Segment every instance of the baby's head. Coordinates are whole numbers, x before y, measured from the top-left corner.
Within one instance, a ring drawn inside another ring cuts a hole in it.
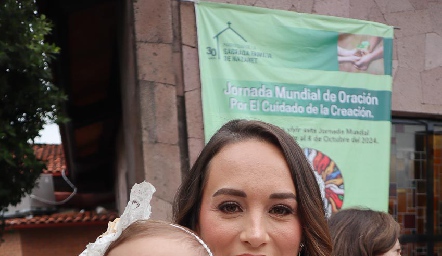
[[[125,255],[148,256],[159,256],[174,255],[178,254],[184,256],[206,256],[211,255],[210,251],[203,241],[190,230],[181,226],[162,221],[148,220],[134,222],[127,227],[116,240],[111,243],[103,256],[121,256]]]

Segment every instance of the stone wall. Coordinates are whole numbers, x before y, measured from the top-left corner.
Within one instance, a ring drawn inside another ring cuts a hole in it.
[[[181,167],[187,149],[183,147],[187,142],[179,139],[180,123],[183,118],[178,112],[182,108],[179,103],[184,101],[181,78],[181,50],[178,30],[174,32],[174,19],[178,18],[178,1],[164,1],[143,0],[139,1],[124,1],[123,27],[121,34],[121,59],[123,110],[122,130],[123,138],[119,143],[119,149],[124,152],[117,161],[118,171],[117,177],[121,178],[127,176],[127,181],[118,180],[117,187],[120,208],[128,199],[127,191],[120,191],[127,182],[127,190],[136,182],[146,180],[153,184],[157,189],[152,201],[153,211],[152,218],[157,219],[171,220],[171,208],[174,195],[181,181]],[[125,160],[127,164],[120,163]]]
[[[133,69],[134,82],[129,78],[130,72],[123,75],[123,105],[125,130],[124,143],[130,163],[128,167],[129,185],[144,178],[154,184],[158,188],[154,198],[154,218],[170,219],[173,197],[181,181],[181,176],[195,160],[204,144],[200,79],[197,50],[197,41],[194,2],[171,0],[144,0],[130,1],[126,0],[125,4],[126,8],[125,28],[129,28],[123,35],[126,42],[123,52]],[[415,117],[431,116],[436,117],[442,115],[442,50],[442,2],[426,0],[282,0],[275,1],[259,0],[225,0],[220,2],[326,15],[354,18],[379,22],[396,27],[393,54],[393,98],[392,103],[393,115]],[[121,70],[129,69],[124,62]]]

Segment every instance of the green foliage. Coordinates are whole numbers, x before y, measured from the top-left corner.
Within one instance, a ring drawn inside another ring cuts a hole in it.
[[[45,43],[46,36],[51,32],[52,26],[45,16],[37,13],[36,3],[32,0],[5,0],[0,3],[0,134],[0,211],[5,209],[10,204],[15,205],[20,202],[22,196],[31,192],[36,180],[44,168],[44,164],[35,158],[32,147],[32,142],[46,122],[56,122],[60,105],[65,99],[65,95],[56,87],[52,83],[52,75],[50,64],[60,50],[56,45]]]

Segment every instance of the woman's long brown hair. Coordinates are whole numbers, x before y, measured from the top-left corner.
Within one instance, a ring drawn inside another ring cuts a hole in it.
[[[331,255],[332,246],[322,201],[318,185],[310,166],[302,150],[293,137],[277,126],[267,123],[259,121],[238,119],[230,121],[221,127],[212,137],[200,154],[195,163],[186,176],[177,193],[173,207],[174,217],[174,221],[179,224],[194,230],[198,223],[202,195],[208,176],[207,169],[212,158],[226,145],[252,139],[256,139],[270,143],[278,147],[283,153],[289,167],[291,176],[296,190],[298,201],[298,213],[302,227],[302,242],[304,245],[301,255],[322,255],[327,256]]]

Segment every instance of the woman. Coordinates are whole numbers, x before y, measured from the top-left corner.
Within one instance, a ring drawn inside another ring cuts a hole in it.
[[[197,232],[216,256],[245,255],[289,256],[298,255],[331,255],[331,242],[319,189],[314,175],[301,149],[292,137],[277,126],[259,121],[234,120],[225,124],[216,132],[202,151],[181,186],[175,199],[174,210],[174,221]]]
[[[333,255],[340,256],[352,255],[369,256],[401,256],[401,249],[399,241],[400,229],[400,225],[396,222],[392,216],[387,213],[368,209],[358,208],[342,210],[332,215],[329,221],[329,225],[333,243]]]

